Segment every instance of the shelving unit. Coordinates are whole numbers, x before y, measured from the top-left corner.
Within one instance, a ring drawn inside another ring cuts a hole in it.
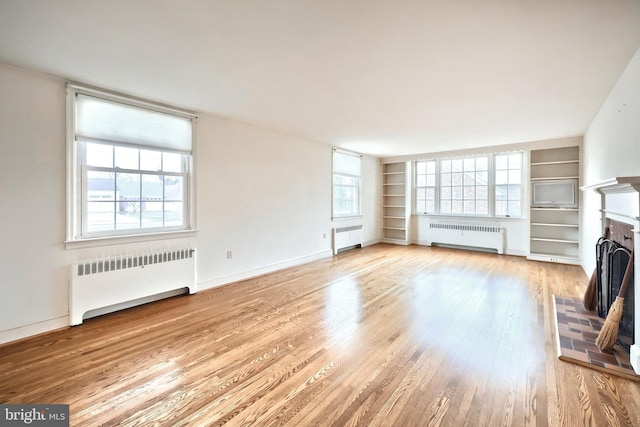
[[[383,184],[382,228],[383,242],[397,244],[408,244],[408,221],[409,217],[408,206],[409,197],[407,192],[410,187],[407,181],[410,174],[407,161],[406,162],[382,164],[383,178],[382,180]]]
[[[530,254],[527,259],[572,264],[579,264],[579,209],[548,207],[531,207],[530,214]],[[531,182],[539,181],[569,179],[579,179],[579,146],[552,149],[532,150],[530,158]]]

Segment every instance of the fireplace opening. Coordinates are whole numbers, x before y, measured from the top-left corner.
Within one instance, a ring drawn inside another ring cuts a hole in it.
[[[596,245],[597,265],[597,312],[599,317],[606,318],[610,308],[618,295],[626,269],[631,258],[632,239],[628,236],[633,236],[632,226],[625,224],[610,219],[609,224],[611,231],[611,239],[600,239]],[[624,299],[623,312],[619,325],[617,343],[629,352],[634,339],[634,282],[632,274]]]

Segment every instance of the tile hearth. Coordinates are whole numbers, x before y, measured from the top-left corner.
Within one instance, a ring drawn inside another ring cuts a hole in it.
[[[612,351],[601,351],[595,344],[595,340],[604,322],[595,312],[586,311],[583,306],[582,298],[567,298],[553,295],[556,326],[556,335],[559,359],[611,374],[621,376],[636,381],[640,381],[640,376],[635,373],[630,363],[629,354],[617,343]]]

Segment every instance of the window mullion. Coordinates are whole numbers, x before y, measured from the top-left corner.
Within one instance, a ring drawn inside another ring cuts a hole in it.
[[[495,154],[488,157],[488,181],[489,189],[488,187],[489,207],[489,214],[491,217],[495,217],[495,175],[496,173],[495,168],[495,164],[494,160],[495,158]]]
[[[440,214],[440,162],[437,160],[434,161],[435,181],[435,188],[434,195],[435,199],[434,204],[434,210],[435,214]]]

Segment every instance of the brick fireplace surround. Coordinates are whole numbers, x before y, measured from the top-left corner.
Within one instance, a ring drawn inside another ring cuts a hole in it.
[[[636,282],[634,322],[634,340],[630,352],[630,361],[635,373],[640,375],[640,289],[637,285],[640,285],[640,252],[640,177],[618,177],[599,183],[582,187],[581,191],[590,191],[594,190],[601,195],[601,219],[600,230],[604,229],[607,219],[615,220],[632,226],[634,234],[634,250],[636,254],[634,264],[634,284]]]

